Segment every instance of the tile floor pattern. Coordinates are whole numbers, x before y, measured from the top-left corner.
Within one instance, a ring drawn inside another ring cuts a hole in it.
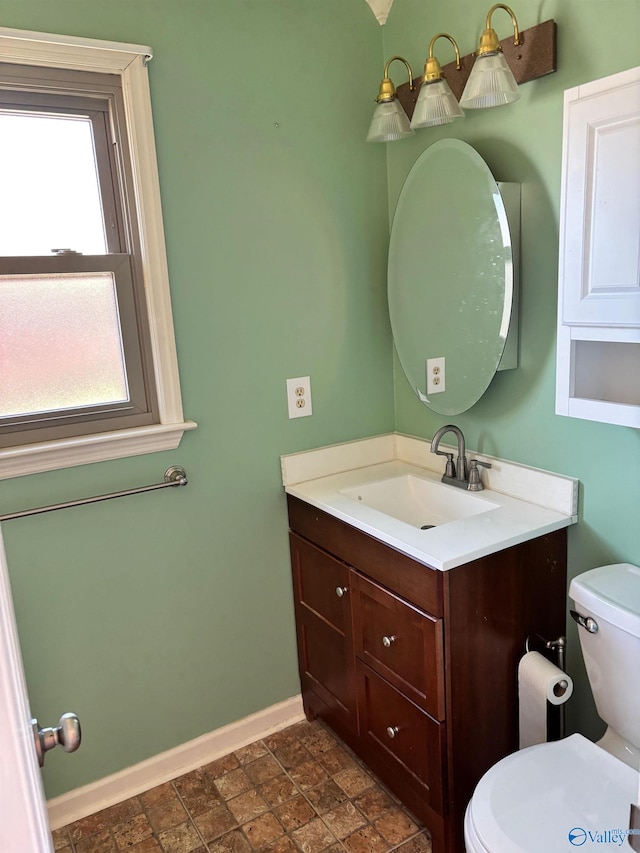
[[[201,768],[53,832],[54,848],[59,853],[250,853],[266,851],[270,853],[380,853],[432,853],[429,835],[343,744],[319,722],[304,721],[225,756]]]

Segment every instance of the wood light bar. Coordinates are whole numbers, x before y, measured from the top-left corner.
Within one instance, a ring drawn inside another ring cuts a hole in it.
[[[499,43],[516,81],[519,85],[557,71],[556,52],[556,35],[557,29],[555,21],[549,20],[520,32],[521,45],[514,45],[513,33]],[[461,58],[461,67],[458,71],[455,61],[443,67],[443,74],[457,100],[460,99],[475,60],[475,52]],[[397,98],[411,120],[421,85],[420,80],[414,82],[414,90],[410,89],[408,82],[400,85],[396,88]]]

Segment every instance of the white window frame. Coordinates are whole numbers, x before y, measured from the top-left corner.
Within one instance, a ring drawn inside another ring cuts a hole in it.
[[[126,120],[126,133],[130,150],[135,200],[131,215],[136,217],[140,235],[142,267],[159,413],[158,424],[0,449],[0,479],[176,448],[179,444],[185,431],[196,428],[196,423],[184,420],[181,397],[171,304],[147,66],[152,56],[151,48],[145,46],[0,28],[0,56],[3,62],[115,74],[121,78]]]

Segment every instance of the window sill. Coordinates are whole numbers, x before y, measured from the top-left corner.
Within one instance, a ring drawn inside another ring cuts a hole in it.
[[[178,448],[185,431],[194,429],[198,426],[193,420],[179,423],[163,424],[116,431],[4,449],[0,450],[0,480],[79,465]]]

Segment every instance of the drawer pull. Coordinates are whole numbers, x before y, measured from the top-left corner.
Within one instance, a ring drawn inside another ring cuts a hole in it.
[[[399,728],[396,726],[389,726],[386,730],[387,734],[390,739],[394,739],[399,732]]]
[[[383,636],[382,639],[382,643],[385,648],[390,648],[392,645],[396,640],[395,634],[390,636]]]
[[[348,587],[340,586],[338,586],[335,591],[337,596],[341,599],[348,591]]]

